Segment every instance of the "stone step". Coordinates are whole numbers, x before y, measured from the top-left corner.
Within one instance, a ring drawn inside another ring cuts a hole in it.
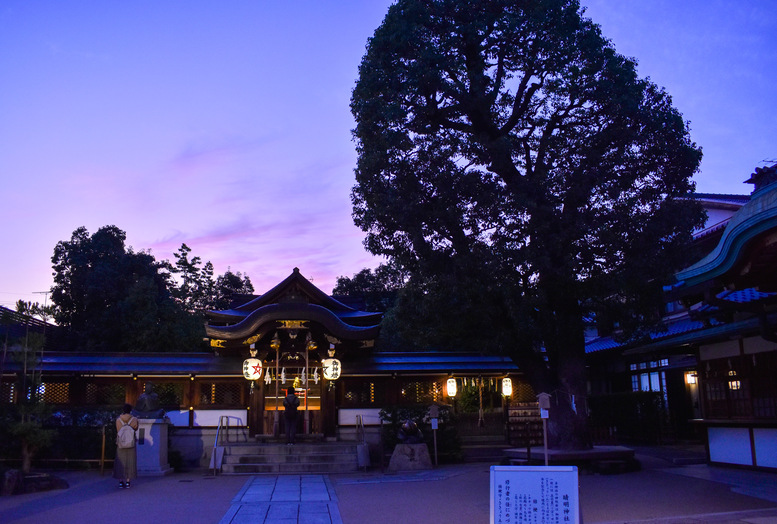
[[[506,444],[507,442],[505,435],[467,435],[465,436],[459,436],[460,440],[463,445],[471,444],[490,443],[501,443]]]
[[[505,450],[510,447],[502,440],[491,443],[467,444],[462,444],[462,453],[464,461],[469,463],[476,462],[488,462],[496,464],[500,463],[505,456]]]
[[[303,434],[298,433],[295,438],[297,443],[315,443],[328,442],[324,435],[319,433]],[[286,444],[286,436],[282,434],[278,436],[258,434],[254,437],[257,443],[278,444]]]
[[[237,444],[224,447],[224,456],[221,470],[223,474],[302,473],[336,473],[358,471],[357,443],[353,442],[306,442],[290,446],[278,443]]]
[[[274,474],[324,473],[322,474],[337,473],[346,473],[359,470],[355,460],[353,464],[307,464],[303,463],[291,464],[225,464],[222,469],[222,474],[233,475]]]
[[[292,454],[297,455],[302,453],[311,455],[340,453],[345,454],[355,454],[358,446],[354,443],[335,443],[303,444],[305,443],[292,446],[284,444],[244,444],[225,446],[225,455],[288,455]]]
[[[292,455],[233,455],[224,457],[224,463],[235,464],[251,464],[314,463],[324,464],[352,462],[356,460],[356,454],[317,454],[313,455],[307,454],[296,454]]]

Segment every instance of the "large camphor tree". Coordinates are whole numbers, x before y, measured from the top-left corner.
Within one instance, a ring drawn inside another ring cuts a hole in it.
[[[576,0],[398,0],[369,41],[351,100],[358,156],[353,201],[355,223],[367,233],[366,246],[370,252],[387,257],[409,273],[413,298],[400,297],[397,308],[407,307],[418,324],[417,335],[429,343],[458,341],[461,347],[509,354],[526,373],[535,391],[553,394],[549,436],[554,447],[586,447],[586,382],[584,356],[584,315],[598,313],[626,327],[655,317],[661,282],[680,266],[693,229],[703,223],[703,210],[692,200],[685,199],[694,188],[691,178],[698,168],[702,153],[689,138],[688,127],[664,90],[637,75],[634,61],[617,54],[598,26],[585,17]]]

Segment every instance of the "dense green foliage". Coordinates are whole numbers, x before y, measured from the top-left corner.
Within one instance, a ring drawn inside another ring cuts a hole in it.
[[[393,306],[398,291],[403,288],[406,278],[403,272],[397,267],[387,264],[380,264],[374,271],[366,268],[357,273],[353,277],[339,276],[332,294],[346,296],[359,297],[365,301],[364,307],[368,311],[374,311],[385,312]]]
[[[630,328],[656,317],[660,298],[657,284],[683,265],[684,250],[704,216],[700,206],[684,198],[694,189],[691,180],[702,155],[690,139],[687,126],[664,90],[637,76],[635,62],[616,53],[595,24],[583,16],[576,0],[398,0],[369,41],[352,98],[358,156],[353,201],[355,223],[367,232],[366,247],[374,254],[385,256],[411,277],[395,308],[408,337],[425,344],[463,347],[509,354],[526,371],[536,391],[552,392],[556,401],[550,429],[552,445],[585,447],[585,381],[583,316],[601,311]]]
[[[159,262],[148,252],[137,252],[125,245],[126,233],[115,226],[104,226],[91,236],[83,226],[74,231],[69,241],[60,241],[55,248],[53,257],[54,283],[51,294],[56,322],[71,331],[73,348],[90,351],[201,351],[204,334],[203,315],[204,310],[226,307],[232,294],[254,292],[249,277],[229,271],[213,280],[213,265],[209,261],[203,265],[199,257],[190,257],[191,249],[184,243],[175,255],[177,263]]]
[[[83,227],[76,229],[69,241],[60,241],[55,248],[52,260],[54,276],[51,298],[56,307],[55,318],[59,325],[68,328],[73,336],[73,344],[78,350],[96,351],[184,351],[197,349],[205,333],[201,321],[178,306],[169,292],[169,276],[150,253],[136,252],[125,244],[126,233],[115,226],[104,226],[92,235]]]

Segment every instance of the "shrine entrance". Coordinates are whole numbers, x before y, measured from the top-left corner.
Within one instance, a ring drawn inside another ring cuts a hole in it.
[[[250,434],[279,436],[285,433],[283,400],[289,387],[294,389],[300,401],[297,419],[297,434],[335,437],[337,429],[336,396],[342,361],[371,350],[380,328],[381,314],[360,311],[325,294],[306,279],[295,269],[291,276],[260,297],[249,297],[229,310],[209,312],[206,329],[211,345],[218,355],[238,355],[244,359],[243,375],[251,381],[248,410],[248,423]]]
[[[261,383],[261,392],[255,391],[263,397],[263,406],[257,413],[257,433],[276,436],[285,434],[286,419],[283,415],[284,410],[283,401],[289,390],[293,389],[299,400],[297,422],[297,435],[314,435],[333,436],[336,430],[334,396],[336,380],[326,380],[322,361],[326,362],[327,358],[321,358],[318,347],[311,332],[304,329],[308,322],[302,321],[280,321],[281,327],[270,341],[270,352],[267,356],[263,379]],[[308,331],[301,348],[296,341],[298,334],[293,330]],[[327,351],[335,353],[335,348]],[[288,325],[296,326],[289,330]]]

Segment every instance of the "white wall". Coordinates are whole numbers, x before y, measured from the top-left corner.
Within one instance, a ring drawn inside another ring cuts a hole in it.
[[[753,430],[754,436],[754,441],[756,449],[756,458],[757,466],[762,467],[777,468],[777,429],[767,428],[757,428]]]
[[[338,425],[343,426],[347,426],[356,425],[357,421],[356,420],[357,415],[361,415],[363,425],[380,425],[381,421],[379,416],[380,408],[365,408],[361,409],[355,408],[342,408],[338,410]]]
[[[708,438],[710,454],[710,461],[729,464],[746,465],[752,466],[752,454],[750,442],[750,434],[748,428],[730,428],[710,427],[708,430]]]
[[[196,427],[218,427],[221,416],[228,416],[228,423],[230,427],[243,427],[247,426],[247,409],[223,409],[221,410],[193,410],[194,419],[193,424]],[[166,415],[174,427],[189,427],[189,410],[166,411]]]

